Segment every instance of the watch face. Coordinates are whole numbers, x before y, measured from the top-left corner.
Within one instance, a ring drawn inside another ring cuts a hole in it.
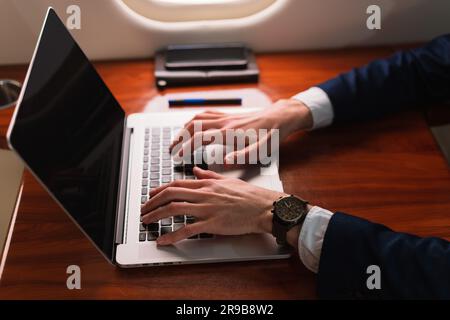
[[[283,198],[276,203],[276,212],[277,216],[283,220],[288,222],[295,221],[302,216],[305,210],[306,203],[299,199],[292,196]]]

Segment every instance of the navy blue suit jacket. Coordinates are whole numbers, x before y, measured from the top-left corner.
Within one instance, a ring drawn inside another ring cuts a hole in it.
[[[383,226],[341,213],[336,213],[331,219],[324,238],[318,274],[318,293],[321,298],[439,298],[450,299],[450,243],[442,239],[432,238],[421,238],[406,234],[394,232]],[[335,124],[353,120],[371,119],[415,105],[423,105],[431,103],[446,102],[450,100],[450,35],[445,35],[434,40],[422,48],[398,53],[385,60],[378,60],[319,85],[328,94],[333,106]],[[371,265],[379,266],[381,273],[381,290],[369,290],[367,286],[368,273],[366,268]]]

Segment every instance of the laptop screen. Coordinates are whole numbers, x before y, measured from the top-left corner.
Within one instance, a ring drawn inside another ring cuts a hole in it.
[[[9,135],[9,142],[34,173],[65,209],[108,258],[112,259],[122,143],[125,115],[120,106],[54,11],[50,8],[24,89],[22,100],[17,107],[16,116]]]

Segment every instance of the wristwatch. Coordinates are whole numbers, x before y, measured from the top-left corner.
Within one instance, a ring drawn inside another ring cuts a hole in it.
[[[305,219],[308,212],[308,202],[304,200],[293,195],[281,197],[273,203],[273,207],[272,211],[273,215],[273,220],[272,234],[276,239],[278,244],[283,246],[287,244],[286,236],[288,231],[295,226],[301,224]]]

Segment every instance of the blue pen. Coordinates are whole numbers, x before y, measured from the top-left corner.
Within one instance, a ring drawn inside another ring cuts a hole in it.
[[[214,105],[219,106],[232,106],[230,105],[237,106],[235,105],[241,106],[242,104],[242,99],[240,98],[234,98],[214,99],[195,98],[191,99],[173,99],[169,100],[169,107],[188,106],[210,106]]]

